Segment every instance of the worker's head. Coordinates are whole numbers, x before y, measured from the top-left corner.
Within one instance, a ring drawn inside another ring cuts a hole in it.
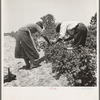
[[[75,29],[73,28],[71,29],[67,29],[68,36],[69,35],[71,36],[74,35]]]
[[[60,31],[60,29],[61,23],[56,23],[56,32],[59,33]]]
[[[38,24],[43,30],[43,25],[41,21],[36,22],[37,26]]]

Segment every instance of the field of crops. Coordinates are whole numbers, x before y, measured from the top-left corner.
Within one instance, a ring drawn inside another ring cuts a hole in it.
[[[50,63],[48,63],[42,62],[40,67],[38,68],[37,68],[30,70],[25,70],[23,69],[19,70],[19,68],[20,68],[25,64],[23,60],[24,59],[18,59],[14,58],[15,41],[15,39],[9,36],[5,36],[4,39],[4,67],[3,65],[4,69],[4,75],[7,75],[8,73],[8,68],[10,68],[11,73],[17,76],[16,79],[17,80],[11,80],[13,81],[4,83],[4,86],[9,87],[7,86],[13,87],[11,86],[17,87],[15,86],[21,87],[30,86],[34,87],[35,86],[64,86],[65,84],[64,85],[63,81],[65,79],[66,82],[66,78],[61,78],[58,80],[57,80],[53,77],[52,70],[52,66],[51,68],[52,64]],[[42,53],[41,55],[42,57],[43,52],[40,53]]]
[[[4,83],[4,86],[22,86],[20,87],[29,86],[96,86],[97,76],[96,78],[97,70],[97,57],[96,34],[96,23],[95,23],[91,25],[86,28],[88,28],[88,32],[86,42],[86,46],[84,47],[80,46],[78,49],[68,50],[67,49],[67,45],[71,42],[61,42],[54,44],[49,44],[48,46],[48,42],[41,39],[40,36],[35,36],[36,44],[41,56],[46,55],[47,55],[47,57],[46,61],[42,62],[40,67],[29,70],[20,69],[24,64],[24,63],[23,59],[15,59],[14,55],[15,43],[16,42],[14,38],[14,37],[9,36],[5,36],[4,39],[4,76],[7,75],[7,71],[9,67],[10,69],[10,71],[17,76],[15,81],[14,79],[13,81]],[[44,34],[42,34],[48,38],[48,40],[57,39],[58,37],[58,35],[55,30],[55,21],[53,16],[49,14],[45,16],[44,16],[41,18],[45,24],[45,27]],[[93,23],[94,17],[92,17],[92,23]]]

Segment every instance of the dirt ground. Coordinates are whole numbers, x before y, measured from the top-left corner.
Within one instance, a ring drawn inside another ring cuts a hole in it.
[[[9,67],[11,71],[11,73],[16,75],[16,80],[12,80],[14,81],[4,83],[4,86],[7,87],[28,87],[43,86],[66,86],[66,84],[63,84],[67,82],[66,80],[67,80],[66,78],[62,76],[59,80],[56,80],[53,76],[51,66],[53,65],[49,63],[42,62],[40,67],[29,70],[21,69],[19,71],[19,67],[20,68],[24,65],[26,64],[24,63],[23,59],[18,59],[14,58],[15,42],[16,42],[15,39],[9,36],[5,36],[4,39],[4,64],[3,63],[4,67],[3,65],[4,71],[4,76],[7,75],[8,71],[7,71]],[[42,52],[41,50],[40,55],[43,56],[43,51]]]

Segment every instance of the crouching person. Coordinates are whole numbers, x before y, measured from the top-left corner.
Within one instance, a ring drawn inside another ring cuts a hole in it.
[[[35,24],[31,24],[26,26],[19,29],[16,35],[16,41],[15,54],[15,58],[23,58],[26,64],[26,65],[22,67],[26,69],[31,69],[35,67],[38,67],[39,65],[40,64],[36,61],[35,60],[39,58],[39,55],[35,45],[34,39],[32,38],[32,34],[36,34],[37,32],[41,34],[42,34],[42,30],[43,26],[42,27],[42,22],[38,22]]]
[[[86,39],[87,35],[87,30],[86,26],[82,23],[80,23],[76,21],[68,21],[70,22],[65,22],[57,24],[56,31],[59,32],[59,39],[54,42],[56,42],[63,41],[61,40],[67,41],[72,40],[73,38],[73,40],[69,47],[67,48],[69,49],[78,48],[79,46],[80,45],[85,46]]]

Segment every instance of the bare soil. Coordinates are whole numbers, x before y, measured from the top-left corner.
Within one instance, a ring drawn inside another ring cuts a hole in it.
[[[68,81],[66,81],[67,79],[63,76],[58,80],[57,80],[53,77],[52,70],[52,64],[50,63],[42,62],[40,67],[29,70],[21,69],[19,71],[19,67],[20,69],[24,64],[25,66],[24,60],[22,59],[16,59],[14,56],[15,46],[15,42],[16,42],[14,38],[9,36],[5,36],[4,39],[4,58],[3,56],[4,62],[3,66],[4,72],[4,76],[8,74],[8,68],[10,68],[11,73],[16,75],[16,80],[11,80],[13,81],[4,83],[4,86],[7,87],[28,87],[43,86],[66,86],[66,84],[64,84]],[[43,51],[41,51],[40,53],[41,57],[43,55]]]

